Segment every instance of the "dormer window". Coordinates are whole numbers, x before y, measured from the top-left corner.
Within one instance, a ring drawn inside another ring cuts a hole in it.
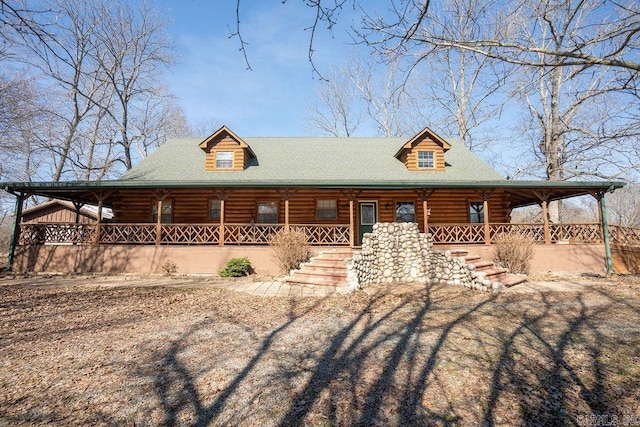
[[[234,151],[216,151],[216,169],[226,169],[233,168]]]
[[[434,151],[418,151],[418,168],[423,169],[433,169],[435,166],[434,157]]]

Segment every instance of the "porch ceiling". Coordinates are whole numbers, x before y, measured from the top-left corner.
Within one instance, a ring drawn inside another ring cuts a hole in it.
[[[480,191],[503,190],[509,194],[513,208],[536,204],[543,200],[551,201],[610,191],[623,187],[626,183],[619,181],[589,181],[583,182],[569,181],[563,182],[541,181],[488,181],[410,182],[386,181],[349,182],[333,181],[329,179],[321,182],[303,181],[292,182],[268,181],[257,183],[248,183],[240,180],[231,182],[198,181],[194,182],[168,181],[136,181],[60,182],[12,182],[0,184],[2,189],[13,194],[33,195],[94,204],[101,198],[106,206],[110,205],[119,192],[137,189],[150,189],[235,188],[247,187],[258,188],[284,188],[371,189],[387,190],[406,189],[440,189],[444,190],[463,189],[474,189]]]

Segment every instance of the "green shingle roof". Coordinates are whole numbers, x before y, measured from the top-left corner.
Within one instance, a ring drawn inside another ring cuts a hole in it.
[[[445,153],[446,171],[409,171],[394,155],[407,140],[402,138],[276,138],[259,137],[242,139],[251,147],[257,158],[243,171],[204,171],[205,153],[199,146],[201,139],[175,139],[169,141],[121,177],[120,181],[151,181],[236,183],[285,182],[292,184],[303,184],[307,182],[374,183],[400,183],[500,181],[505,180],[490,166],[461,144],[449,141],[452,148]]]

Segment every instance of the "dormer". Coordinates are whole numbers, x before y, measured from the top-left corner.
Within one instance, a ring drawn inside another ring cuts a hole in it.
[[[407,169],[413,171],[445,171],[445,152],[451,148],[450,144],[428,128],[424,129],[402,146],[395,155],[396,158],[404,163]]]
[[[205,171],[242,171],[248,166],[251,160],[256,157],[249,145],[229,129],[225,126],[223,126],[204,140],[199,146],[206,153],[205,160]]]

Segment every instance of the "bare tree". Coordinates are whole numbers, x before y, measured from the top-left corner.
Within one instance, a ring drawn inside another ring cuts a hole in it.
[[[491,13],[492,19],[485,23],[501,30],[493,39],[479,38],[462,39],[445,33],[432,33],[425,30],[425,23],[435,15],[429,1],[421,2],[411,1],[398,3],[391,0],[391,13],[388,18],[369,15],[364,16],[362,36],[368,44],[386,55],[404,53],[417,47],[448,48],[463,49],[513,64],[538,67],[573,66],[583,67],[596,66],[614,67],[637,73],[640,69],[640,62],[635,54],[640,46],[640,4],[634,0],[570,0],[566,1],[546,0],[511,0],[494,3]],[[557,7],[573,10],[573,32],[566,37],[563,44],[542,46],[530,43],[530,37],[544,20],[553,20]],[[536,13],[533,20],[530,12],[533,8],[544,14]]]
[[[340,136],[352,136],[361,128],[373,129],[378,136],[393,137],[412,134],[425,127],[419,109],[420,101],[412,96],[416,91],[410,90],[411,83],[405,82],[396,62],[386,63],[377,62],[372,57],[365,59],[354,55],[349,58],[346,64],[329,72],[326,79],[318,80],[317,96],[310,105],[307,117],[308,125],[312,130],[325,135]]]
[[[352,65],[353,79],[362,101],[364,105],[364,109],[368,118],[373,124],[378,135],[388,137],[394,137],[414,134],[425,126],[418,118],[420,114],[420,101],[414,97],[411,83],[406,81],[399,68],[398,62],[392,61],[385,63],[376,63],[373,57],[366,61],[355,61]]]
[[[118,143],[122,151],[118,160],[123,163],[127,170],[132,168],[134,160],[133,147],[142,147],[141,152],[146,153],[148,147],[152,146],[154,142],[146,141],[146,133],[136,133],[131,123],[136,113],[144,115],[146,106],[152,105],[148,102],[155,96],[156,83],[162,69],[173,61],[173,49],[164,31],[168,22],[156,13],[146,1],[137,6],[131,6],[125,3],[118,3],[116,7],[110,2],[103,1],[96,5],[97,14],[103,21],[101,26],[97,28],[96,35],[98,46],[94,59],[98,64],[113,92],[114,102],[107,108],[107,113],[118,126]]]
[[[89,3],[77,0],[73,1],[58,0],[50,4],[57,13],[37,15],[44,22],[39,25],[48,29],[45,34],[29,32],[18,33],[24,53],[24,61],[39,71],[41,78],[40,88],[47,96],[48,114],[57,120],[48,122],[48,127],[36,131],[43,148],[49,151],[54,160],[51,180],[60,181],[64,174],[73,168],[70,162],[70,156],[82,130],[83,121],[98,110],[96,106],[99,96],[105,93],[103,80],[100,71],[93,60],[95,48],[92,38],[101,22],[100,17],[93,15]],[[41,40],[46,38],[46,44]]]
[[[503,88],[512,68],[499,61],[463,49],[434,47],[426,47],[427,51],[420,53],[420,60],[413,68],[417,78],[421,84],[415,86],[421,89],[419,98],[423,101],[423,108],[428,107],[430,114],[424,114],[431,127],[445,135],[456,138],[472,150],[484,148],[494,137],[493,132],[481,134],[482,126],[500,114],[505,98]],[[485,24],[492,9],[494,1],[468,0],[446,0],[431,6],[429,19],[425,19],[425,25],[429,26],[428,31],[435,34],[444,34],[449,38],[463,41],[493,37],[495,28]]]
[[[352,70],[344,67],[332,69],[327,75],[327,79],[319,81],[316,91],[315,99],[309,103],[306,119],[309,127],[314,131],[324,135],[328,135],[336,137],[346,137],[353,136],[362,121],[362,114],[359,110],[358,94],[354,83]]]

